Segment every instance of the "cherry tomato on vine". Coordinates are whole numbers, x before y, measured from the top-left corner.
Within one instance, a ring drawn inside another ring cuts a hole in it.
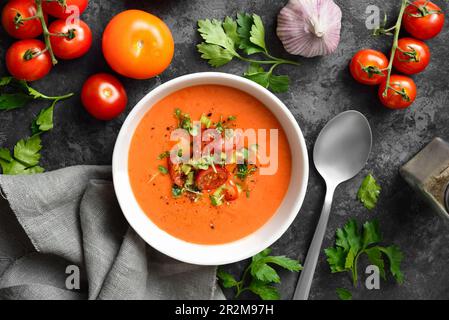
[[[12,0],[7,2],[2,11],[2,24],[7,33],[11,36],[18,39],[31,39],[41,35],[43,31],[39,18],[29,19],[36,16],[37,10],[34,0]],[[44,15],[46,21],[48,16]]]
[[[18,80],[34,81],[42,78],[49,73],[52,67],[51,57],[47,51],[44,51],[46,47],[42,41],[34,39],[28,39],[15,42],[6,52],[6,66],[10,74]]]
[[[56,1],[43,1],[43,10],[50,15],[61,19],[65,19],[72,15],[77,13],[72,9],[77,8],[80,16],[86,9],[88,5],[88,0],[66,0],[66,9],[61,4]]]
[[[364,49],[357,52],[352,59],[350,63],[350,71],[355,80],[362,84],[371,85],[377,85],[384,81],[386,77],[389,62],[386,56],[381,52],[375,50],[369,49]]]
[[[59,58],[64,59],[76,59],[86,54],[90,49],[92,42],[92,34],[90,28],[85,22],[78,20],[78,24],[68,25],[65,20],[56,20],[49,26],[49,33],[58,35],[52,35],[50,39],[54,54]]]
[[[386,79],[379,88],[379,98],[384,106],[393,109],[404,109],[408,107],[416,100],[417,90],[415,82],[410,78],[405,76],[399,75],[392,75],[390,81],[390,86],[385,97],[384,94],[386,87]]]
[[[422,41],[411,38],[401,38],[398,43],[398,47],[394,59],[393,64],[396,69],[401,72],[410,75],[422,72],[429,64],[431,55],[429,47]]]
[[[114,17],[109,23],[104,31],[102,43],[103,53],[108,63],[115,71],[124,76],[137,79],[147,79],[155,76],[161,73],[170,65],[174,52],[174,41],[171,32],[165,23],[156,16],[140,10],[127,10]]]
[[[100,120],[109,120],[113,119],[123,112],[126,107],[128,101],[126,92],[123,86],[119,80],[113,76],[105,73],[100,73],[92,76],[87,79],[82,88],[81,97],[82,102],[85,108],[91,115]]]
[[[406,31],[416,38],[423,40],[431,39],[439,34],[444,26],[445,18],[443,11],[435,4],[426,0],[419,0],[407,5],[403,19],[403,25]]]

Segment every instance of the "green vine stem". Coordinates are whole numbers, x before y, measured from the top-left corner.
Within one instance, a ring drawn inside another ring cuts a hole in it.
[[[56,65],[58,62],[53,52],[53,51],[50,40],[50,33],[48,29],[47,25],[45,21],[42,6],[42,0],[35,0],[35,3],[37,8],[36,15],[37,17],[40,21],[42,26],[44,39],[46,47],[46,51],[48,51],[50,55],[52,62],[53,65]]]
[[[395,26],[394,27],[389,29],[389,30],[394,28],[395,31],[389,64],[387,70],[388,70],[387,79],[387,83],[384,93],[383,91],[383,96],[387,98],[388,92],[388,90],[393,88],[390,85],[390,83],[391,75],[393,67],[393,63],[396,52],[398,48],[399,33],[400,33],[402,22],[406,7],[408,6],[409,2],[408,0],[401,0],[402,2],[400,12]]]

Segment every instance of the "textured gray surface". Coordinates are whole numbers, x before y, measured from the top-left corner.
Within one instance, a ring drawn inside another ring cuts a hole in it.
[[[344,110],[357,109],[368,117],[374,131],[374,149],[364,173],[373,172],[384,188],[378,207],[370,213],[357,202],[355,195],[363,174],[338,188],[324,247],[332,245],[335,229],[342,226],[352,216],[361,222],[373,218],[379,219],[386,243],[396,243],[406,253],[403,268],[407,281],[400,287],[391,280],[381,283],[380,291],[368,291],[361,286],[353,291],[356,299],[449,299],[449,271],[447,265],[449,258],[449,224],[431,212],[398,175],[398,168],[435,136],[449,139],[447,104],[449,100],[447,81],[449,74],[446,56],[449,36],[447,27],[437,39],[429,41],[434,61],[424,73],[415,77],[419,88],[419,97],[411,109],[395,112],[384,109],[376,99],[374,89],[356,84],[349,75],[347,65],[352,55],[361,47],[370,47],[388,51],[389,39],[377,39],[370,36],[364,25],[365,9],[368,4],[378,4],[392,15],[397,12],[400,1],[360,0],[335,0],[343,8],[343,26],[341,43],[337,52],[329,57],[310,59],[297,58],[303,65],[299,68],[289,68],[288,72],[294,81],[289,93],[279,95],[295,116],[305,136],[310,150],[321,128],[330,118]],[[266,25],[271,51],[287,57],[275,35],[276,15],[287,0],[230,1],[216,0],[164,0],[154,1],[92,0],[83,18],[93,28],[95,45],[87,56],[79,60],[60,63],[45,80],[34,83],[36,87],[49,94],[63,93],[73,91],[78,93],[84,80],[92,73],[109,70],[102,57],[99,44],[103,28],[112,16],[125,9],[136,8],[147,10],[163,18],[173,31],[176,43],[176,55],[170,68],[160,77],[146,81],[123,80],[129,94],[130,101],[127,112],[146,93],[157,85],[177,76],[193,72],[212,70],[198,56],[194,45],[200,41],[195,29],[196,21],[201,18],[220,18],[243,10],[260,14]],[[55,113],[56,125],[54,130],[43,138],[44,147],[42,165],[49,170],[77,164],[110,164],[115,139],[126,114],[113,121],[105,123],[94,120],[82,109],[78,96],[59,105]],[[276,253],[304,259],[317,221],[324,195],[323,181],[312,167],[308,192],[302,209],[291,228],[273,247]],[[0,113],[0,145],[12,147],[18,139],[27,135],[30,122],[44,104],[40,101],[22,110]],[[311,299],[334,299],[336,287],[350,287],[350,278],[343,274],[331,275],[323,254],[319,262],[311,294]],[[283,298],[291,298],[298,275],[282,274],[281,290]],[[239,74],[243,71],[244,64],[236,62],[220,69],[221,71]],[[0,57],[4,54],[11,41],[1,30]],[[226,268],[237,275],[247,263],[243,262]],[[0,59],[0,73],[5,74],[4,60]],[[436,1],[448,12],[448,5],[441,1]]]

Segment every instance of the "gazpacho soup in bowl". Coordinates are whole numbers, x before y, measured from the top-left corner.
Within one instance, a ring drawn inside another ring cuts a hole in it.
[[[127,152],[127,176],[133,199],[144,214],[165,236],[186,246],[218,247],[233,243],[244,242],[256,234],[284,207],[290,209],[282,222],[271,226],[272,239],[259,239],[259,243],[270,241],[269,245],[285,231],[296,215],[303,200],[308,177],[307,154],[302,136],[294,119],[285,107],[281,118],[284,122],[289,120],[289,131],[284,130],[285,123],[281,124],[278,111],[270,110],[260,97],[241,88],[237,82],[232,85],[218,81],[194,82],[176,86],[153,100],[134,122],[133,132],[127,132],[127,147],[121,151]],[[114,182],[119,200],[126,217],[130,219],[120,194],[115,175],[117,151],[118,145],[114,153]],[[181,260],[201,264],[209,264],[201,260],[182,258],[166,246],[161,251]],[[207,73],[203,76],[233,79],[238,77],[228,75]],[[244,258],[265,248],[256,246],[244,252]],[[257,85],[239,77],[238,81],[257,89]],[[295,166],[294,156],[301,159],[299,168]],[[290,189],[297,191],[286,201]],[[299,135],[299,139],[289,139],[289,134]],[[278,99],[267,91],[271,99]],[[291,181],[299,176],[302,181]],[[141,227],[138,233],[142,236],[143,231]],[[221,259],[229,262],[233,258]],[[130,222],[135,229],[136,223]],[[261,86],[258,90],[265,91]]]

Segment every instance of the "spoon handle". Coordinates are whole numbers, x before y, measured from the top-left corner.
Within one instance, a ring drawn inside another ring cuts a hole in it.
[[[328,222],[333,198],[335,187],[327,186],[326,196],[320,218],[310,247],[304,264],[304,267],[301,273],[293,298],[293,300],[307,300],[308,298],[317,263]]]

